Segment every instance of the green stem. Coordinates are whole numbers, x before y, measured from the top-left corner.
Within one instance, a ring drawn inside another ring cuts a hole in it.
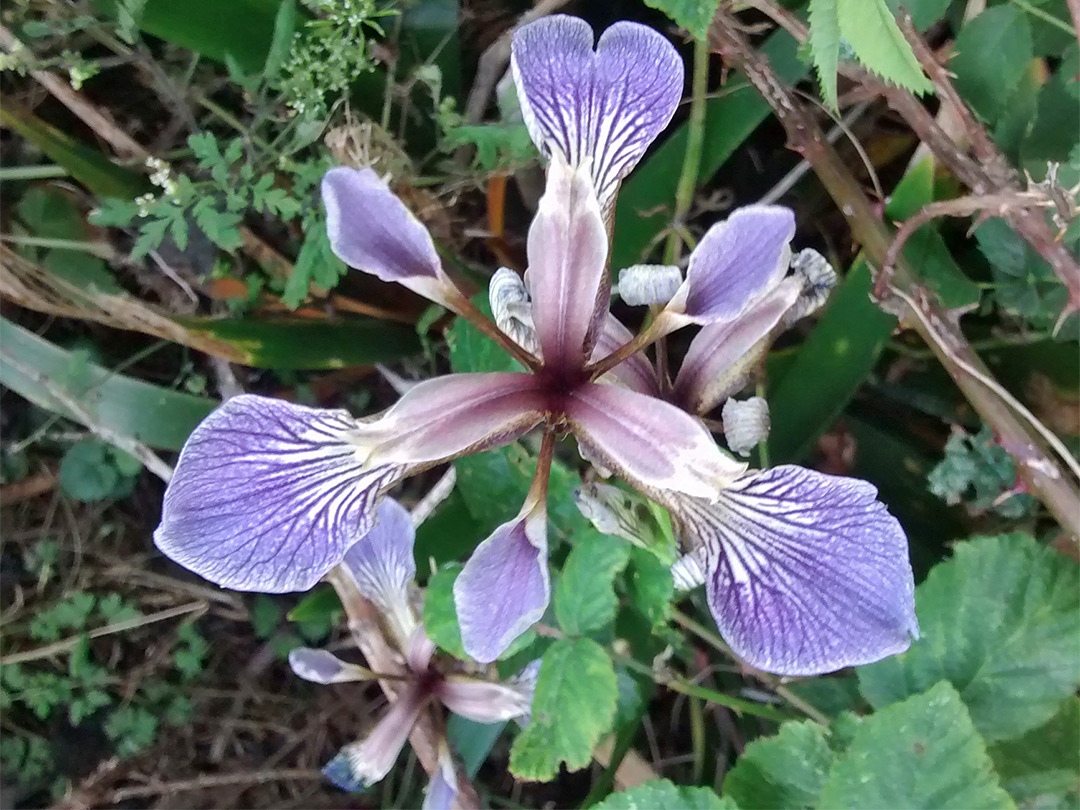
[[[697,186],[704,138],[705,120],[705,102],[708,81],[709,47],[707,39],[695,40],[690,114],[687,125],[688,135],[684,159],[676,191],[672,223],[664,253],[664,264],[674,264],[680,259],[682,244],[680,229],[683,219],[690,210]]]
[[[21,166],[0,168],[0,181],[47,179],[69,176],[70,172],[64,167],[57,165],[39,165],[37,166]]]
[[[1011,3],[1032,16],[1039,18],[1048,23],[1071,35],[1075,35],[1074,28],[1070,25],[1049,13],[1032,5],[1024,0],[1010,0]]]

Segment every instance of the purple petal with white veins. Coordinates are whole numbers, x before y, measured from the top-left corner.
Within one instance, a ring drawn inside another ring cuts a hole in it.
[[[578,387],[564,397],[563,413],[571,424],[580,444],[586,447],[589,455],[642,490],[672,490],[712,500],[719,490],[739,477],[746,470],[746,465],[733,459],[720,450],[710,434],[698,420],[667,402],[615,386],[590,383]]]
[[[373,525],[378,497],[407,472],[401,465],[385,464],[365,467],[347,437],[358,423],[345,411],[316,409],[253,395],[240,395],[229,400],[197,426],[184,447],[164,497],[162,519],[154,535],[155,544],[168,557],[218,585],[232,589],[273,593],[307,590],[315,585]]]
[[[781,675],[814,675],[872,662],[906,650],[918,632],[913,599],[914,586],[906,537],[899,523],[876,498],[876,489],[866,481],[823,474],[796,466],[783,466],[748,475],[723,492],[715,505],[683,497],[674,499],[672,512],[692,548],[700,546],[705,560],[707,598],[722,636],[737,655],[752,666]]]
[[[615,384],[639,393],[659,397],[659,387],[654,369],[644,354],[640,352],[631,356],[598,378],[599,382]],[[633,335],[614,315],[608,314],[599,334],[589,362],[594,363],[606,357],[633,339]]]
[[[411,607],[409,589],[416,571],[413,553],[415,533],[409,512],[391,498],[384,498],[377,508],[377,522],[364,538],[349,549],[342,560],[342,568],[352,578],[361,594],[375,604],[386,620],[400,644],[406,643],[418,624]]]
[[[705,235],[691,254],[686,280],[683,287],[670,304],[669,311],[681,313],[688,321],[701,324],[730,320],[740,314],[754,298],[777,283],[788,270],[791,252],[789,244],[795,233],[794,213],[789,209],[778,206],[752,205],[737,210],[725,221],[714,225]]]
[[[431,777],[421,810],[452,810],[459,790],[455,767],[448,747],[445,741],[440,741],[438,767]]]
[[[692,341],[678,373],[673,392],[675,402],[691,412],[701,414],[709,412],[722,400],[741,389],[746,381],[744,364],[740,362],[759,342],[769,334],[799,297],[802,287],[801,279],[789,278],[782,281],[750,305],[750,307],[735,319],[705,326]]]
[[[364,668],[341,660],[326,650],[302,647],[291,650],[288,657],[290,667],[297,676],[308,681],[325,685],[349,682],[363,681],[371,679],[372,673]]]
[[[349,266],[372,274],[385,281],[400,283],[423,296],[454,309],[447,295],[453,288],[443,272],[434,244],[426,228],[408,209],[374,170],[338,167],[328,171],[322,181],[322,196],[327,215],[327,230],[332,251]]]
[[[496,660],[516,638],[542,617],[548,605],[550,586],[547,562],[547,521],[545,504],[541,501],[529,505],[513,520],[501,525],[477,547],[454,583],[454,598],[464,649],[475,660],[486,664]]]
[[[428,699],[422,696],[416,685],[409,685],[400,692],[392,702],[389,710],[364,740],[346,745],[323,769],[324,775],[339,788],[353,792],[362,790],[381,780],[390,771]]]
[[[608,307],[606,259],[608,248],[607,236],[591,180],[584,171],[571,168],[557,156],[549,168],[546,189],[528,233],[527,248],[529,266],[526,279],[532,299],[533,320],[546,368],[572,372],[581,368]]]
[[[488,724],[508,720],[527,715],[530,709],[532,693],[512,685],[487,681],[465,675],[450,675],[439,684],[437,696],[449,710],[467,719]]]
[[[503,445],[521,436],[542,419],[545,406],[542,383],[535,375],[511,372],[457,374],[431,379],[414,386],[392,407],[379,418],[354,425],[348,437],[357,446],[368,464],[431,463]]]
[[[683,64],[673,46],[656,31],[636,23],[618,22],[603,32],[594,53],[592,28],[580,18],[554,14],[521,27],[513,35],[511,62],[524,120],[536,145],[546,154],[560,154],[574,167],[591,158],[594,181],[605,210],[613,199],[619,182],[638,162],[650,144],[668,124],[681,97],[684,80]]]

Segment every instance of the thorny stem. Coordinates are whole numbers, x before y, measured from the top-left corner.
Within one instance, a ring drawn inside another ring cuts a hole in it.
[[[1012,206],[1031,207],[1052,207],[1055,203],[1044,194],[1036,192],[1013,192],[993,195],[973,195],[931,203],[923,207],[918,213],[904,221],[895,234],[884,259],[874,285],[874,295],[879,299],[884,298],[893,274],[896,263],[903,246],[918,228],[936,218],[947,216],[964,217],[980,212],[991,215],[993,209],[998,209],[1000,214]]]
[[[1072,534],[1080,537],[1080,488],[1046,450],[1040,440],[1005,399],[985,381],[993,379],[980,358],[973,352],[957,321],[919,284],[909,263],[900,255],[890,289],[903,293],[905,320],[918,331],[983,420],[993,429],[1000,445],[1015,458],[1019,474],[1028,491],[1037,497],[1064,528]],[[710,41],[729,64],[743,72],[771,107],[787,133],[790,147],[801,154],[809,163],[846,218],[854,236],[873,263],[882,266],[893,236],[838,153],[828,144],[816,122],[774,73],[766,59],[748,44],[734,19],[721,7],[710,29]],[[919,112],[927,112],[916,102]]]

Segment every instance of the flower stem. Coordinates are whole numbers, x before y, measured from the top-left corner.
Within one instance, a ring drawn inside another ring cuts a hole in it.
[[[448,295],[448,303],[454,312],[467,320],[482,333],[491,339],[511,355],[526,368],[535,372],[540,368],[541,364],[539,360],[508,337],[463,294],[455,288],[452,295]]]

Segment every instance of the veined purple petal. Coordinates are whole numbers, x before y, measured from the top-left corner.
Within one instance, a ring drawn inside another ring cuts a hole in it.
[[[573,371],[581,368],[607,310],[608,296],[606,261],[608,247],[607,236],[591,180],[584,171],[568,167],[561,157],[555,156],[549,169],[546,189],[528,233],[527,248],[529,266],[526,277],[532,299],[533,320],[545,367]]]
[[[370,680],[373,674],[365,668],[343,661],[325,650],[302,647],[291,650],[288,657],[291,669],[299,677],[305,680],[323,685]]]
[[[454,309],[446,293],[454,288],[445,275],[430,235],[425,227],[408,209],[374,170],[338,167],[328,171],[322,181],[322,195],[327,214],[327,229],[331,247],[336,255],[351,267],[370,273],[385,281],[400,283],[423,296]]]
[[[354,425],[348,437],[358,448],[368,464],[427,464],[503,445],[521,436],[541,420],[545,406],[541,381],[531,374],[504,372],[448,375],[423,382],[413,387],[392,407],[379,418]]]
[[[439,746],[438,767],[431,777],[421,810],[452,810],[459,790],[455,766],[446,742],[442,740]]]
[[[305,590],[314,586],[373,525],[378,497],[407,472],[401,465],[379,464],[365,467],[347,436],[358,424],[346,411],[317,409],[252,395],[240,395],[229,400],[198,426],[185,445],[164,498],[161,522],[154,535],[155,543],[166,556],[215,583],[231,589],[274,593]]]
[[[914,585],[906,537],[898,522],[876,498],[876,489],[865,481],[827,475],[795,466],[784,466],[748,475],[724,491],[715,505],[688,498],[676,498],[672,512],[692,547],[701,547],[705,561],[707,598],[720,632],[736,654],[752,666],[781,675],[812,675],[872,662],[907,649],[912,636],[919,636],[913,600]]]
[[[362,790],[381,780],[391,769],[428,700],[415,685],[410,685],[401,691],[393,701],[389,710],[364,740],[346,745],[324,768],[323,772],[336,786],[344,790],[354,792]]]
[[[782,281],[752,303],[748,309],[732,320],[706,325],[692,341],[678,373],[674,387],[675,401],[691,412],[701,414],[708,413],[722,400],[745,386],[747,369],[743,359],[757,359],[756,355],[751,358],[751,350],[772,331],[798,299],[802,289],[802,280],[792,277]]]
[[[547,519],[545,505],[542,500],[527,505],[516,518],[500,526],[477,547],[454,583],[454,597],[464,649],[475,660],[486,664],[496,660],[516,638],[542,617],[548,605],[550,586],[547,562]]]
[[[513,36],[511,63],[526,124],[535,143],[546,154],[561,154],[572,166],[580,166],[591,159],[594,181],[604,209],[610,205],[620,180],[636,165],[650,144],[669,123],[681,96],[684,80],[683,64],[673,46],[656,31],[635,23],[619,22],[605,30],[593,52],[593,31],[582,19],[554,14],[519,28]]]
[[[644,354],[638,353],[631,356],[599,378],[600,382],[615,384],[639,393],[659,397],[659,387],[654,369]],[[633,335],[614,315],[608,314],[599,334],[589,362],[594,363],[606,357],[633,339]]]
[[[795,233],[795,222],[792,210],[779,206],[753,205],[737,209],[726,221],[713,225],[691,254],[686,281],[669,306],[669,311],[683,315],[687,321],[702,324],[730,320],[740,314],[753,299],[778,282],[788,270],[791,253],[789,244]]]
[[[349,549],[342,560],[342,568],[354,581],[360,594],[374,603],[384,617],[399,644],[404,646],[418,626],[410,601],[409,589],[416,572],[413,554],[415,531],[408,511],[391,498],[384,498],[377,508],[377,522],[364,538]]]
[[[464,675],[449,675],[441,682],[436,693],[444,705],[454,713],[473,721],[488,724],[520,717],[529,714],[532,697],[532,691],[519,688],[512,684],[496,683]]]
[[[565,397],[563,412],[572,425],[579,442],[587,448],[590,456],[601,460],[604,467],[613,470],[643,490],[671,490],[710,499],[744,472],[747,466],[722,452],[702,424],[675,406],[658,399],[614,386],[591,383],[578,387]]]

